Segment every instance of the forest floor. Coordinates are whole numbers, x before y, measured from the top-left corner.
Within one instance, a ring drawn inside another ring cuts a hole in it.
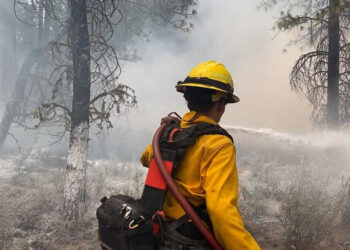
[[[264,138],[261,144],[241,144],[237,151],[242,155],[238,159],[240,186],[240,209],[247,228],[257,240],[263,249],[350,249],[350,184],[346,181],[349,176],[347,155],[334,148],[314,148],[310,150],[308,145],[291,146],[267,142]],[[15,155],[0,155],[0,249],[34,249],[99,249],[96,232],[97,226],[95,212],[102,196],[121,193],[137,197],[141,194],[146,171],[138,163],[119,160],[89,160],[86,215],[82,220],[70,222],[63,219],[62,213],[65,160],[45,151],[37,151]],[[329,159],[337,159],[337,164],[332,163]],[[325,151],[328,155],[325,159]]]

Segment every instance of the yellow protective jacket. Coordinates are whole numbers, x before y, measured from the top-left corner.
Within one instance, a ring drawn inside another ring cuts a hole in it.
[[[215,237],[224,249],[231,250],[260,249],[255,240],[245,228],[238,209],[238,179],[235,156],[235,148],[232,142],[227,136],[221,135],[203,135],[198,138],[196,143],[188,148],[184,156],[179,163],[174,179],[180,191],[190,203],[196,206],[202,204],[205,200],[208,213],[213,226]],[[184,215],[184,211],[170,192],[168,192],[163,207],[165,214],[172,219],[177,219]],[[217,124],[213,119],[203,115],[199,115],[195,120],[190,123],[185,121],[190,120],[196,113],[192,111],[185,114],[180,124],[183,128],[191,126],[198,122],[204,122],[212,124]],[[149,145],[141,156],[141,162],[144,166],[148,167],[152,157],[152,145]]]

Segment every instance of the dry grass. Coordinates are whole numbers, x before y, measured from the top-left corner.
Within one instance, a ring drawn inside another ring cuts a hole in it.
[[[331,171],[330,159],[324,157],[323,149],[310,150],[306,147],[292,147],[288,145],[269,145],[264,141],[257,145],[238,143],[243,146],[237,150],[240,181],[240,209],[248,230],[253,234],[263,249],[350,249],[350,229],[349,225],[350,211],[350,182],[345,178],[341,179],[342,170]],[[0,171],[2,171],[1,163],[13,164],[12,176],[0,179],[0,249],[99,249],[96,237],[97,223],[95,217],[95,211],[102,196],[121,193],[137,197],[141,195],[145,173],[137,162],[123,162],[118,159],[107,161],[96,160],[89,162],[87,200],[87,212],[85,217],[78,221],[65,221],[62,216],[64,168],[65,160],[45,152],[36,153],[30,152],[8,161],[0,161]],[[337,156],[334,151],[332,157]]]
[[[99,200],[102,196],[118,193],[140,196],[144,177],[144,171],[137,171],[133,163],[125,163],[113,164],[107,161],[98,161],[89,163],[88,179],[87,204],[86,216],[82,219],[77,221],[67,221],[61,216],[63,200],[64,167],[62,160],[46,153],[39,152],[35,154],[25,154],[16,156],[13,161],[13,172],[12,176],[0,180],[1,201],[0,226],[0,249],[36,249],[98,249],[99,245],[97,241],[95,210],[99,204]],[[125,175],[125,179],[119,177]]]
[[[341,176],[345,174],[349,175],[345,167],[347,165],[348,159],[341,148],[324,149],[307,145],[291,145],[287,143],[272,143],[266,140],[258,141],[255,145],[250,143],[244,144],[238,150],[238,166],[240,174],[240,186],[241,190],[240,209],[248,229],[255,237],[263,249],[350,249],[350,229],[348,221],[350,217],[350,181],[346,182]]]
[[[283,226],[284,226],[286,239],[285,244],[285,249],[320,249],[323,241],[330,241],[331,233],[335,229],[334,220],[337,216],[332,206],[331,197],[324,191],[324,187],[322,188],[315,185],[306,184],[298,182],[293,185],[287,190],[283,199],[279,217]]]

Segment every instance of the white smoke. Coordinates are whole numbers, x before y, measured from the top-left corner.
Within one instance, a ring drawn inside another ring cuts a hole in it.
[[[194,29],[189,33],[171,30],[160,32],[151,37],[150,43],[140,42],[138,46],[138,51],[142,60],[136,63],[124,63],[123,68],[122,81],[135,89],[138,100],[138,108],[131,111],[128,120],[130,127],[147,126],[153,129],[158,125],[161,117],[172,111],[177,111],[181,115],[188,109],[181,94],[176,92],[175,87],[177,81],[183,80],[192,68],[200,62],[213,59],[224,63],[231,73],[235,82],[235,92],[241,99],[240,103],[228,106],[225,114],[222,120],[224,124],[235,125],[239,124],[246,127],[266,127],[286,131],[310,131],[311,124],[309,120],[310,109],[306,101],[297,97],[294,93],[290,92],[288,75],[294,62],[301,52],[294,47],[288,48],[288,53],[282,53],[290,38],[288,34],[280,34],[274,39],[276,32],[272,30],[275,13],[258,10],[259,0],[251,1],[226,1],[222,0],[214,1],[200,1],[198,15],[193,21]]]
[[[275,131],[269,128],[249,128],[237,126],[231,126],[223,125],[222,127],[229,131],[235,132],[239,132],[259,136],[268,137],[279,141],[292,143],[293,144],[302,144],[306,145],[319,147],[324,148],[333,147],[337,147],[342,148],[345,152],[350,150],[350,138],[347,131],[336,132],[334,131],[324,131],[312,132],[302,135],[294,135]]]

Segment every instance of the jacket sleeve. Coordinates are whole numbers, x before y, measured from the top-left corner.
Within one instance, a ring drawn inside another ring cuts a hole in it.
[[[149,167],[149,165],[153,156],[152,144],[150,144],[145,150],[142,154],[140,158],[140,161],[144,167]]]
[[[204,186],[206,194],[206,202],[208,213],[212,223],[215,236],[224,249],[235,250],[260,249],[260,248],[254,239],[244,227],[244,225],[238,209],[238,178],[235,157],[235,149],[232,143],[226,143],[211,151],[207,157],[207,162],[208,166],[205,179]]]

